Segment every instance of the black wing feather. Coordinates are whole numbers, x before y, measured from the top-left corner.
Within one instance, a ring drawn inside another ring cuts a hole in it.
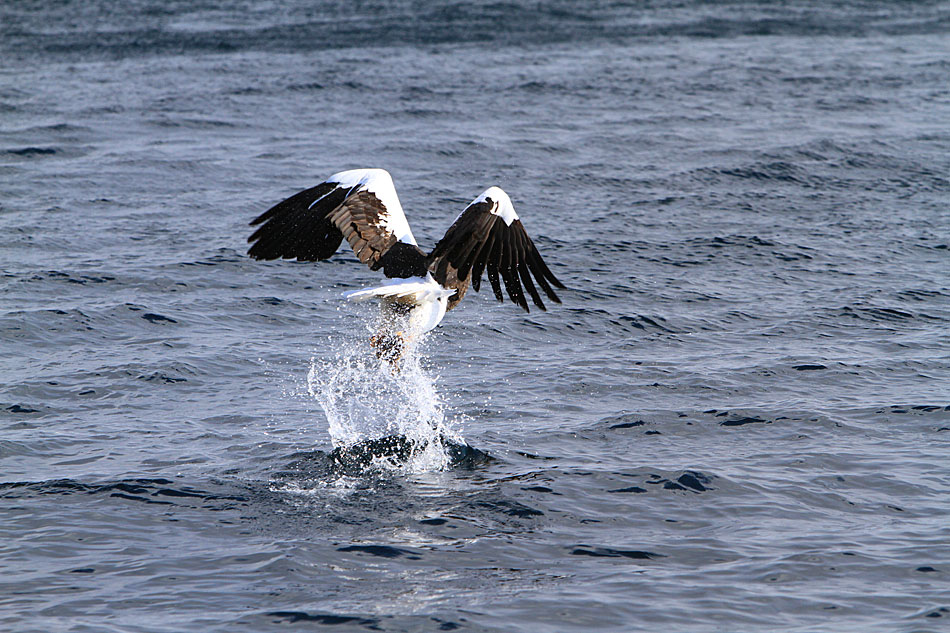
[[[495,295],[496,299],[502,303],[504,300],[499,281],[499,262],[501,258],[501,253],[503,249],[502,244],[502,239],[496,235],[488,261],[487,276]]]
[[[480,288],[482,275],[486,273],[496,298],[504,302],[502,284],[510,300],[529,312],[527,294],[540,310],[546,309],[534,281],[553,302],[561,303],[551,287],[565,288],[545,264],[518,217],[505,216],[512,220],[509,225],[499,213],[499,201],[492,199],[490,189],[464,210],[428,256],[429,269],[443,286],[456,288],[456,295],[450,300],[449,310],[459,301],[470,283],[477,292]],[[500,192],[507,205],[507,196]]]
[[[460,277],[464,279],[468,277],[476,260],[481,254],[484,247],[492,231],[494,217],[491,213],[483,214],[477,216],[478,221],[475,224],[474,230],[470,236],[469,240],[471,247],[466,255],[461,259],[462,265],[459,271]]]
[[[546,309],[536,288],[529,273],[530,265],[527,259],[528,254],[523,239],[521,239],[522,247],[526,261],[524,266],[519,266],[518,270],[523,284],[530,295],[534,304],[543,311]]]
[[[542,276],[552,283],[558,288],[565,289],[565,287],[554,275],[550,270],[541,257],[534,244],[529,241],[530,252],[532,252],[534,260],[539,268],[542,272]],[[549,294],[552,294],[552,299],[556,300],[552,293]]]
[[[559,299],[549,284],[545,273],[550,274],[540,257],[536,249],[532,248],[528,253],[528,259],[529,265],[535,278],[542,289],[549,298],[556,303],[561,303]],[[558,280],[554,279],[554,283],[560,288],[564,287]]]
[[[343,237],[339,229],[326,219],[327,211],[341,204],[345,199],[345,191],[336,191],[337,187],[334,183],[323,183],[315,187],[303,191],[277,204],[250,222],[251,226],[261,225],[247,240],[254,243],[247,253],[255,259],[271,260],[281,258],[314,261],[328,258],[338,249]]]
[[[512,301],[521,306],[524,310],[528,311],[528,307],[523,292],[517,271],[518,263],[518,250],[515,244],[516,233],[509,231],[505,233],[505,256],[503,257],[502,274],[508,294]]]
[[[482,275],[490,256],[494,243],[495,236],[492,232],[481,247],[477,256],[471,272],[471,283],[476,292],[479,291]]]
[[[327,259],[335,253],[344,239],[348,241],[359,260],[374,270],[382,268],[387,277],[407,277],[425,274],[427,265],[426,255],[413,243],[401,243],[389,227],[391,219],[404,223],[401,208],[388,209],[366,182],[372,182],[391,191],[388,195],[395,199],[389,174],[382,170],[360,170],[335,174],[351,184],[358,178],[357,184],[344,185],[332,179],[297,194],[279,203],[252,221],[251,226],[261,225],[248,239],[252,244],[248,252],[250,256],[259,259],[295,258],[301,261],[315,261]]]

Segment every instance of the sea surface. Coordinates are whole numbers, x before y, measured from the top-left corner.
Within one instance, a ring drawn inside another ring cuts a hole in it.
[[[930,632],[950,628],[950,2],[437,2],[64,0],[0,2],[0,630],[19,633],[354,631],[417,632]],[[529,313],[472,291],[396,374],[379,365],[368,346],[373,310],[345,304],[341,293],[379,281],[346,248],[326,263],[260,262],[246,257],[248,222],[271,205],[343,168],[380,167],[390,170],[417,240],[430,249],[466,203],[492,184],[504,187],[549,266],[566,285],[561,304]]]

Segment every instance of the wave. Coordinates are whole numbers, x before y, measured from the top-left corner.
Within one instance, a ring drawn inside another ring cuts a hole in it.
[[[209,504],[213,504],[223,509],[248,504],[249,500],[246,495],[211,491],[163,478],[130,478],[96,483],[88,483],[72,479],[63,479],[35,482],[8,482],[0,483],[0,499],[24,499],[50,495],[104,495],[148,504],[196,506],[209,509]]]
[[[315,5],[301,1],[284,5],[281,11],[269,11],[232,0],[209,10],[200,5],[182,5],[181,9],[144,13],[134,4],[100,0],[57,10],[42,3],[4,3],[0,12],[0,49],[16,58],[35,53],[72,57],[122,57],[164,54],[225,53],[252,50],[288,52],[371,46],[411,46],[453,43],[516,45],[658,37],[733,38],[745,36],[866,36],[872,34],[921,34],[945,32],[950,21],[950,11],[942,5],[901,5],[884,2],[817,4],[805,7],[777,6],[772,3],[717,3],[713,10],[703,3],[594,3],[582,5],[564,0],[539,4],[535,2],[424,3],[411,6],[369,4],[364,8],[337,0]]]

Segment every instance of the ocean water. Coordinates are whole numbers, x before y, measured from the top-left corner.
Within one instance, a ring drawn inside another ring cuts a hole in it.
[[[17,632],[334,631],[586,632],[591,631],[946,631],[950,609],[950,2],[605,2],[589,8],[574,2],[137,2],[65,1],[0,3],[0,629]],[[398,376],[375,363],[368,344],[373,310],[344,304],[341,293],[379,280],[344,248],[328,263],[257,262],[245,255],[250,220],[276,202],[344,168],[388,168],[419,243],[430,249],[466,203],[490,185],[504,187],[553,272],[567,285],[560,305],[529,313],[472,292],[417,349]]]

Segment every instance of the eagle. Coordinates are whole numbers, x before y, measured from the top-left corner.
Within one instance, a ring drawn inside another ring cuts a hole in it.
[[[390,174],[385,169],[356,169],[338,172],[321,183],[281,201],[249,223],[257,229],[249,236],[249,256],[258,260],[293,259],[300,261],[320,261],[332,257],[345,238],[360,261],[374,271],[381,270],[387,279],[381,286],[344,293],[347,300],[360,301],[375,298],[380,300],[383,328],[370,340],[380,358],[395,363],[402,356],[407,342],[437,326],[447,312],[459,304],[470,285],[477,292],[486,273],[496,299],[503,303],[502,283],[511,301],[530,313],[526,294],[540,310],[546,310],[541,293],[555,303],[561,303],[553,288],[565,288],[545,263],[515,211],[507,193],[493,185],[467,205],[429,254],[419,248],[403,212]]]

